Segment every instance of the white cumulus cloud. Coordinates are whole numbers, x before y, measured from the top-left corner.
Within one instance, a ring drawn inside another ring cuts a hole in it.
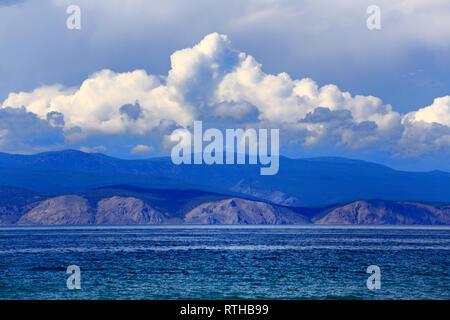
[[[174,52],[171,56],[171,68],[166,76],[153,75],[141,70],[119,73],[106,69],[93,74],[77,88],[66,88],[61,85],[45,86],[29,92],[11,93],[1,107],[24,108],[41,119],[47,119],[62,128],[66,139],[70,141],[82,140],[95,136],[121,135],[144,136],[153,133],[158,135],[161,143],[166,143],[168,134],[160,128],[174,127],[190,129],[194,120],[203,120],[205,124],[223,125],[237,123],[245,128],[250,126],[279,128],[282,139],[309,147],[330,143],[343,148],[354,149],[374,147],[397,153],[417,154],[450,148],[450,96],[436,98],[432,105],[404,115],[394,110],[392,106],[373,96],[352,95],[332,84],[320,86],[312,79],[292,79],[288,73],[270,74],[264,72],[260,63],[252,56],[234,49],[228,37],[217,33],[211,33],[193,47]],[[137,154],[151,152],[153,147],[138,144],[130,153]]]
[[[436,98],[433,103],[429,106],[420,109],[414,112],[409,113],[407,116],[410,120],[415,121],[423,121],[429,123],[437,123],[446,126],[450,127],[450,95],[444,97]]]
[[[134,146],[130,152],[130,153],[134,155],[144,155],[152,152],[155,149],[151,146],[143,145],[136,145],[135,148]]]

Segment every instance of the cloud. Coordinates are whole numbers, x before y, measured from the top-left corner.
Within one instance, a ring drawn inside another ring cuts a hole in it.
[[[234,49],[228,37],[217,33],[211,33],[191,48],[176,51],[171,56],[171,68],[166,76],[152,75],[143,70],[118,73],[106,69],[93,74],[78,87],[67,88],[61,85],[46,86],[27,92],[11,93],[1,107],[25,108],[54,127],[61,127],[67,141],[81,141],[95,137],[120,136],[143,138],[150,135],[164,146],[168,140],[168,128],[184,128],[190,130],[194,120],[203,120],[205,127],[231,125],[279,128],[282,139],[309,148],[331,143],[339,148],[352,150],[364,148],[374,148],[396,154],[420,154],[449,149],[448,129],[450,125],[449,96],[435,99],[432,105],[404,115],[393,110],[392,106],[373,96],[353,95],[332,84],[320,86],[311,78],[293,79],[288,73],[268,74],[262,70],[262,65],[252,56]],[[138,145],[132,150],[132,154],[151,151],[148,146]]]
[[[439,151],[439,150],[448,152],[450,148],[450,95],[444,97],[436,98],[431,105],[409,113],[403,116],[402,121],[402,125],[404,129],[401,139],[399,141],[399,149],[397,152],[406,154],[410,156],[419,156],[426,153]]]
[[[83,146],[78,149],[81,151],[87,153],[101,153],[106,151],[108,149],[104,146],[100,146],[102,145],[98,146],[90,147]]]
[[[223,102],[213,106],[213,111],[211,115],[221,120],[230,120],[235,123],[246,122],[251,122],[256,121],[259,115],[258,108],[245,101],[241,101],[243,102],[233,103]]]
[[[450,95],[444,97],[436,98],[432,105],[422,108],[414,112],[410,113],[405,117],[412,121],[423,121],[429,123],[435,123],[440,124],[444,126],[450,127]]]
[[[0,0],[0,6],[9,6],[22,4],[25,0]]]
[[[23,106],[19,108],[0,108],[0,149],[5,152],[13,152],[28,153],[43,150],[64,144],[64,138],[61,128],[52,126],[50,122],[46,120],[38,118],[36,114],[27,111]]]
[[[66,89],[59,85],[42,87],[29,92],[11,93],[3,103],[3,107],[10,106],[15,107],[25,105],[30,112],[34,112],[42,118],[50,112],[58,112],[64,115],[65,124],[64,131],[69,138],[75,138],[69,136],[72,128],[81,128],[82,134],[77,134],[76,139],[80,139],[99,134],[144,134],[160,124],[160,119],[169,119],[185,124],[189,121],[190,114],[180,103],[177,97],[170,92],[167,87],[162,86],[157,76],[149,75],[143,70],[121,73],[116,73],[110,70],[103,70],[92,75],[82,83],[80,87],[75,89]],[[137,100],[141,102],[142,112],[136,120],[129,117],[132,112],[129,105]]]
[[[121,114],[126,116],[129,119],[135,121],[142,117],[143,115],[142,109],[139,104],[137,100],[135,104],[126,104],[119,108]]]
[[[152,146],[142,145],[136,145],[130,152],[131,154],[136,155],[143,155],[151,153],[154,149]]]
[[[64,127],[65,123],[64,119],[64,115],[61,113],[59,112],[54,111],[47,113],[46,119],[53,127],[57,127],[59,126]]]
[[[5,6],[0,13],[0,50],[2,58],[0,62],[0,99],[4,99],[9,92],[26,91],[41,85],[59,82],[69,85],[79,84],[90,73],[106,68],[119,71],[145,69],[154,74],[165,74],[169,66],[168,55],[175,50],[189,46],[205,34],[217,30],[230,36],[239,48],[255,54],[267,70],[274,73],[284,70],[297,78],[308,76],[322,84],[331,81],[354,92],[373,93],[393,101],[416,102],[418,97],[423,105],[433,97],[442,96],[448,88],[447,76],[450,66],[448,56],[450,45],[450,2],[446,0],[378,0],[382,17],[382,30],[372,32],[366,28],[366,8],[374,2],[370,0],[350,0],[331,3],[326,0],[285,0],[271,1],[249,0],[210,1],[196,0],[191,1],[173,0],[162,3],[156,0],[95,0],[77,0],[82,16],[82,28],[73,33],[65,27],[65,9],[75,1],[69,0],[25,1],[21,6]],[[416,71],[420,68],[431,73],[433,81],[419,90],[411,81],[398,82],[398,75]],[[406,106],[397,104],[397,109],[406,110]],[[2,0],[12,4],[15,0]],[[396,94],[391,94],[394,85]]]
[[[304,130],[304,145],[311,146],[317,145],[322,143],[331,142],[338,146],[343,146],[350,149],[358,149],[374,143],[379,139],[377,131],[378,127],[375,121],[364,121],[358,122],[353,119],[352,113],[348,110],[335,110],[333,111],[328,108],[318,107],[312,112],[308,113],[304,119],[300,120]]]
[[[297,39],[307,41],[310,46],[314,44],[314,48],[304,48],[305,51],[328,48],[335,53],[350,53],[355,49],[368,54],[371,44],[383,42],[388,46],[387,50],[411,43],[426,41],[443,47],[447,46],[441,39],[447,39],[450,34],[450,24],[448,17],[450,7],[447,0],[401,0],[393,2],[389,0],[378,0],[376,4],[381,8],[382,28],[389,31],[387,41],[367,34],[366,21],[366,8],[374,2],[369,0],[350,0],[338,3],[330,3],[325,0],[311,0],[293,1],[289,0],[267,1],[251,0],[247,1],[231,0],[224,2],[213,3],[197,0],[187,3],[181,0],[170,1],[162,5],[158,0],[131,0],[132,5],[119,0],[78,0],[77,4],[92,15],[98,15],[98,21],[95,37],[111,39],[111,33],[119,37],[129,34],[130,29],[140,26],[143,34],[149,30],[152,35],[163,30],[154,30],[156,25],[171,30],[178,25],[190,25],[190,30],[177,30],[184,35],[213,28],[223,30],[241,36],[249,34],[255,30],[271,39],[283,34],[284,38],[278,39],[277,43],[288,42]],[[56,5],[66,7],[71,4],[71,0],[53,0]],[[204,12],[208,12],[208,19],[198,19]],[[344,46],[336,46],[336,39],[344,41]],[[301,48],[302,44],[292,43],[294,47]],[[316,42],[322,42],[320,47]],[[318,40],[317,35],[322,36]]]

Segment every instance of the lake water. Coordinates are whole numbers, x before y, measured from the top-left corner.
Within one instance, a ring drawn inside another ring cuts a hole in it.
[[[286,226],[269,227],[259,226],[154,226],[96,227],[0,227],[0,299],[450,299],[450,227],[396,227]],[[369,276],[365,271],[370,264],[381,268],[381,290],[367,290],[366,281]],[[66,269],[71,264],[81,268],[81,290],[68,290]]]

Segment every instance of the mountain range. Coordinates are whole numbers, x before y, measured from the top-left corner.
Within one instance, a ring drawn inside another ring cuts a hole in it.
[[[379,164],[342,158],[330,158],[292,159],[281,156],[279,174],[272,176],[261,176],[257,165],[174,165],[169,157],[134,160],[119,159],[100,154],[85,153],[73,150],[27,155],[0,154],[0,224],[181,224],[303,224],[307,223],[360,224],[450,224],[450,174],[442,171],[422,172],[399,171]]]

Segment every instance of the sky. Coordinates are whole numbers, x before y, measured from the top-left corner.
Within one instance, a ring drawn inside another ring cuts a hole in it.
[[[290,1],[256,0],[243,1],[177,0],[158,1],[146,0],[72,0],[0,0],[0,152],[30,153],[71,148],[89,152],[99,152],[123,158],[143,158],[170,154],[172,132],[179,128],[192,129],[193,120],[203,120],[205,128],[280,128],[280,154],[293,157],[342,156],[378,162],[403,170],[450,170],[450,2],[446,0],[371,1],[349,0],[334,2],[319,0]],[[80,7],[80,29],[68,29],[66,22],[71,14],[65,11],[72,4]],[[367,26],[369,4],[380,7],[380,29],[371,30]]]

